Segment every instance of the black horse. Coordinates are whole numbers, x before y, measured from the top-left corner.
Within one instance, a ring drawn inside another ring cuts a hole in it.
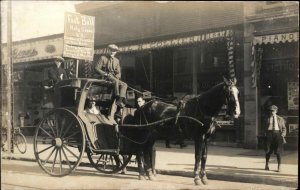
[[[156,131],[159,133],[168,126],[174,125],[174,123],[179,124],[180,128],[175,127],[177,129],[186,131],[188,135],[194,139],[195,147],[194,183],[199,186],[201,180],[203,184],[208,184],[205,168],[207,156],[207,140],[214,131],[217,124],[214,118],[220,111],[223,105],[226,105],[227,109],[226,110],[228,115],[238,118],[240,114],[240,107],[238,97],[239,92],[236,86],[236,79],[228,80],[224,77],[224,82],[217,85],[202,94],[183,102],[179,105],[168,104],[157,100],[151,101],[146,104],[137,111],[135,115],[135,120],[140,124],[151,123],[169,118],[175,118],[175,119],[167,121],[160,125],[155,127]],[[145,158],[152,154],[148,151],[151,151],[155,140],[153,137],[151,142],[144,151],[145,161],[151,160],[151,158]],[[188,116],[196,119],[204,124],[203,126],[193,120],[187,120],[179,116]],[[151,172],[149,167],[152,165],[146,163],[148,172]],[[201,172],[199,169],[200,159],[201,161]]]

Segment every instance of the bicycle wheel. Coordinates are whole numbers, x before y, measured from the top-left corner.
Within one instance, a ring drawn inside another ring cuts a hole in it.
[[[21,133],[18,133],[14,135],[14,141],[16,146],[20,153],[24,154],[26,152],[27,148],[27,144],[25,136]]]

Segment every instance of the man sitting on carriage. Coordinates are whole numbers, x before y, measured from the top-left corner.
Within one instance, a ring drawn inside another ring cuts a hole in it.
[[[116,98],[116,105],[120,107],[124,107],[127,102],[126,101],[126,96],[127,84],[119,79],[121,79],[121,69],[119,60],[115,57],[116,53],[119,51],[118,47],[114,44],[109,44],[107,50],[107,54],[101,56],[98,61],[95,65],[94,70],[95,68],[95,72],[94,77],[99,78],[105,79],[112,82],[114,86],[114,94]]]

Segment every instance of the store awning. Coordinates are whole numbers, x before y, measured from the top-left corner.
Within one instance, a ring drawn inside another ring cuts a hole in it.
[[[294,32],[292,33],[287,33],[277,34],[269,35],[259,36],[255,36],[253,40],[253,45],[257,45],[266,44],[271,43],[269,44],[280,43],[291,42],[296,41],[294,42],[298,41],[299,37],[299,32]]]
[[[154,41],[145,43],[129,45],[127,46],[120,46],[119,48],[120,52],[130,52],[148,50],[165,48],[192,44],[222,39],[225,39],[232,36],[232,30],[227,29],[229,30],[224,30],[215,32],[207,33],[196,35],[178,38]],[[107,50],[106,48],[100,48],[102,49],[97,49],[95,50],[95,54],[105,54]]]

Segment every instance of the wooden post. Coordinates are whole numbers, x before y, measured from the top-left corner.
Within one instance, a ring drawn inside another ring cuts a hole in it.
[[[12,134],[13,128],[13,77],[12,72],[13,74],[12,55],[12,33],[11,12],[11,1],[7,1],[7,52],[7,56],[5,60],[1,61],[1,68],[2,66],[1,73],[1,127],[2,127],[6,128],[7,132],[7,143],[6,141],[8,152],[14,153],[13,152],[13,141],[12,143],[13,137],[12,139],[13,132]]]
[[[79,61],[80,60],[76,59],[76,78],[78,78],[78,71],[79,65]]]

